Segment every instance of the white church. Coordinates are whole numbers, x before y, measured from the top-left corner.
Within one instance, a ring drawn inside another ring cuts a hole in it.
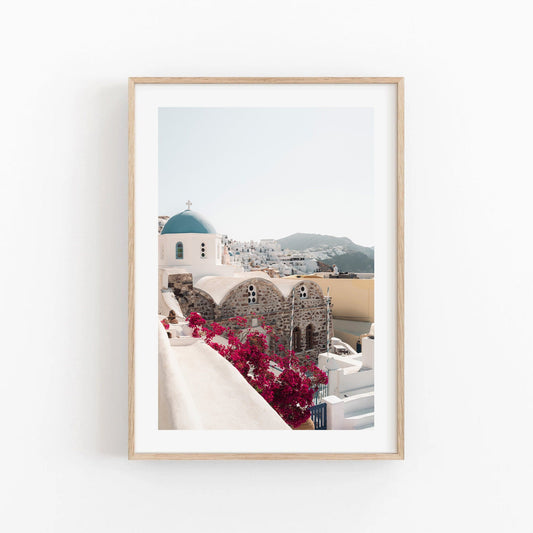
[[[242,266],[233,263],[226,247],[223,243],[223,236],[217,233],[211,223],[198,213],[190,210],[191,202],[187,202],[187,209],[169,219],[163,228],[159,237],[159,267],[162,284],[164,287],[169,274],[186,273],[192,273],[194,283],[204,276],[209,275],[231,276],[243,272]]]

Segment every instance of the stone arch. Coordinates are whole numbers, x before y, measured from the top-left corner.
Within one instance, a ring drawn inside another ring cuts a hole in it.
[[[295,301],[302,307],[308,307],[306,306],[315,307],[318,305],[325,305],[325,297],[323,292],[320,286],[314,282],[307,280],[295,286],[295,290],[297,291],[297,295],[300,294],[300,287],[305,284],[306,290],[306,294],[305,298],[297,297]]]
[[[230,290],[225,295],[220,302],[220,307],[226,304],[228,300],[232,298],[236,293],[241,292],[245,289],[246,294],[245,295],[248,299],[248,293],[247,288],[251,285],[258,288],[263,286],[263,288],[268,287],[277,295],[281,304],[284,300],[283,295],[278,287],[271,283],[268,279],[260,277],[253,277],[243,281],[234,287]]]
[[[325,306],[326,304],[324,295],[319,285],[309,280],[302,280],[294,286],[288,295],[285,300],[289,308],[292,307],[292,300],[293,290],[295,295],[294,302],[295,310],[300,311],[306,308],[311,308]],[[301,287],[305,287],[305,297],[302,297]]]
[[[193,302],[189,309],[189,312],[192,311],[199,313],[206,321],[211,322],[215,320],[215,315],[216,305],[212,297],[206,292],[198,288],[193,288]]]
[[[248,301],[248,287],[252,285],[259,290],[262,289],[272,293],[282,305],[284,301],[283,295],[279,289],[271,282],[267,279],[263,278],[249,278],[236,285],[222,298],[219,305],[221,308],[227,304],[238,295],[243,297],[247,303]]]
[[[307,281],[308,285],[308,298],[315,297],[320,297],[321,299],[325,298],[324,294],[321,288],[317,283],[310,280]]]

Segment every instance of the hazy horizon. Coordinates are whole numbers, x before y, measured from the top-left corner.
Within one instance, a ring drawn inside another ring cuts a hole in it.
[[[347,235],[336,235],[326,234],[322,233],[320,234],[305,232],[294,232],[290,234],[284,235],[277,237],[266,237],[264,236],[259,238],[245,239],[240,239],[228,234],[217,230],[219,229],[215,227],[215,228],[219,234],[226,235],[230,239],[240,242],[258,242],[262,240],[280,240],[284,238],[299,234],[309,234],[325,236],[329,237],[348,238]],[[374,244],[370,245],[358,242],[352,241],[353,243],[370,248],[374,248]],[[170,217],[171,215],[158,215],[161,216],[166,216]],[[192,207],[191,211],[195,211]]]
[[[192,201],[191,209],[209,220],[218,232],[240,241],[283,238],[296,233],[311,233],[349,238],[356,244],[370,246],[374,245],[373,124],[373,110],[365,108],[159,108],[159,215],[173,216],[187,208],[186,201]]]

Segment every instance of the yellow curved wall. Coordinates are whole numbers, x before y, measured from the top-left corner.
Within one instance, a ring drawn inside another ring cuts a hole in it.
[[[318,284],[325,295],[329,286],[332,303],[332,314],[334,318],[361,321],[370,322],[374,322],[374,279],[342,279],[320,278],[313,278],[312,281]]]

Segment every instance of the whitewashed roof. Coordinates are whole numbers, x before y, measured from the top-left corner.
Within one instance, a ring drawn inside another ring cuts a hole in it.
[[[252,279],[243,276],[235,277],[211,276],[204,276],[195,285],[194,287],[202,290],[211,296],[216,304],[219,305],[227,294],[238,285],[243,282]]]
[[[305,280],[299,279],[272,278],[270,281],[277,286],[282,293],[285,298],[290,295],[293,288]]]
[[[293,288],[304,280],[300,279],[293,279],[271,278],[265,272],[248,272],[231,277],[219,276],[206,276],[201,278],[195,285],[195,287],[202,290],[211,296],[218,306],[231,291],[240,284],[244,282],[248,282],[252,283],[254,279],[261,279],[270,283],[279,289],[285,299],[289,296]]]

